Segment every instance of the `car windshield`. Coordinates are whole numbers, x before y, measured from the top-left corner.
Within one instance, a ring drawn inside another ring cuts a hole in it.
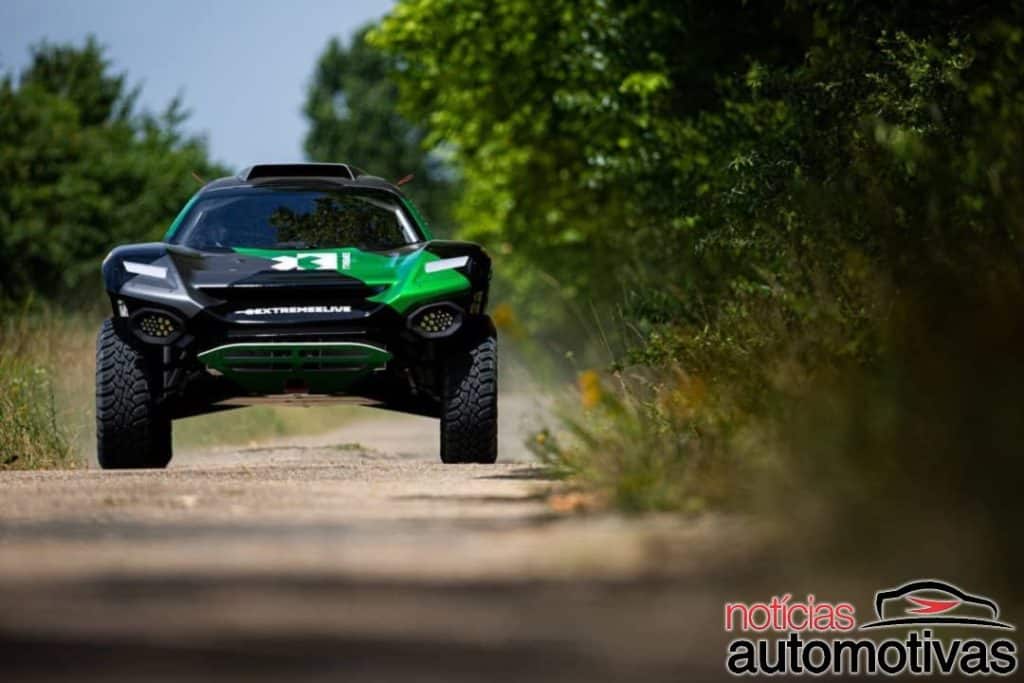
[[[171,239],[172,243],[204,251],[228,250],[234,248],[301,249],[353,247],[369,251],[391,249],[423,240],[397,197],[385,192],[270,188],[247,188],[236,190],[220,190],[200,197],[194,204]]]

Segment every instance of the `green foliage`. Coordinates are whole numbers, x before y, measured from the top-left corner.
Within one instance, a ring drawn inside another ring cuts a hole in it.
[[[401,2],[370,39],[398,57],[404,108],[411,118],[430,122],[429,143],[451,145],[465,177],[466,192],[457,210],[465,234],[494,246],[521,289],[519,300],[525,319],[550,323],[549,297],[536,297],[539,270],[558,283],[566,299],[625,302],[627,317],[647,334],[666,322],[692,330],[746,316],[743,299],[768,299],[798,320],[821,313],[807,299],[827,287],[850,335],[864,334],[861,293],[846,264],[859,262],[858,271],[904,283],[973,272],[976,265],[960,258],[965,247],[983,260],[1013,244],[1005,219],[1007,182],[1019,164],[1019,139],[1013,121],[1020,108],[1019,9],[954,2],[888,7],[869,2],[705,3],[505,0],[457,2]]]
[[[540,449],[550,461],[610,492],[627,508],[681,506],[690,498],[712,499],[689,468],[676,466],[702,453],[747,468],[766,456],[806,485],[817,439],[837,499],[864,482],[864,489],[882,495],[874,484],[907,441],[898,431],[942,433],[941,425],[928,425],[925,395],[948,403],[932,420],[952,420],[957,407],[981,395],[977,384],[954,382],[945,391],[921,372],[900,375],[911,387],[897,387],[888,381],[893,370],[914,363],[930,332],[948,331],[959,315],[977,329],[1014,329],[1020,313],[991,304],[1022,292],[1022,206],[1024,204],[1024,8],[1019,3],[977,3],[968,0],[892,4],[867,0],[780,0],[772,3],[642,0],[404,0],[369,39],[394,54],[403,110],[411,119],[429,121],[428,143],[452,148],[466,185],[457,211],[465,235],[487,242],[498,255],[514,310],[534,335],[542,330],[564,348],[577,313],[595,307],[599,319],[616,319],[622,334],[600,334],[601,346],[613,348],[615,378],[637,372],[655,377],[640,391],[628,381],[613,390],[619,403],[590,408],[597,417],[568,419],[570,437]],[[675,422],[658,406],[672,379],[656,378],[677,365],[706,384],[710,399],[693,415]],[[934,347],[957,377],[970,377],[971,354],[957,354],[957,346],[997,357],[991,362],[1012,377],[1020,363],[1010,347],[976,345],[969,334]],[[888,400],[892,422],[873,414],[859,439],[856,429],[818,402],[849,407],[857,401]],[[928,467],[953,481],[972,456],[966,428]],[[1003,444],[1015,443],[1010,417],[985,400]],[[789,406],[818,407],[825,423],[812,430],[789,411]],[[553,286],[573,313],[560,319],[553,312]],[[865,447],[878,457],[855,457]]]
[[[137,90],[127,90],[124,75],[113,75],[100,47],[91,38],[82,48],[42,44],[32,50],[32,62],[16,79],[11,73],[0,77],[0,298],[19,299],[36,292],[47,298],[98,291],[98,265],[103,255],[118,243],[159,239],[172,218],[196,188],[193,171],[208,178],[224,172],[208,161],[203,141],[182,135],[181,126],[187,116],[176,99],[158,116],[136,112]]]
[[[424,131],[399,114],[397,107],[398,92],[390,76],[394,63],[389,57],[366,42],[367,26],[354,33],[347,47],[336,38],[332,38],[319,58],[304,109],[310,128],[305,140],[305,150],[311,160],[326,162],[348,162],[393,182],[412,173],[414,180],[403,188],[426,215],[434,228],[444,234],[450,232],[451,204],[454,193],[454,178],[451,168],[444,163],[441,152],[424,148]]]

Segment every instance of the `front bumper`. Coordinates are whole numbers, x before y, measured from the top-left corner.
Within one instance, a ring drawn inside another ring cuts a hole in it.
[[[278,401],[299,396],[365,399],[381,407],[434,417],[439,414],[444,361],[483,325],[492,325],[486,315],[470,313],[467,309],[473,302],[469,293],[460,293],[429,304],[460,311],[459,324],[450,336],[438,337],[420,332],[411,323],[424,307],[420,306],[403,315],[385,305],[377,305],[363,316],[319,314],[314,316],[268,315],[258,320],[233,320],[206,308],[187,318],[173,303],[128,297],[124,293],[114,297],[115,325],[124,338],[133,338],[150,359],[155,376],[161,377],[160,400],[174,417],[184,417],[239,404],[238,400],[265,397]],[[133,326],[138,310],[169,312],[180,320],[181,329],[164,341],[141,336]]]

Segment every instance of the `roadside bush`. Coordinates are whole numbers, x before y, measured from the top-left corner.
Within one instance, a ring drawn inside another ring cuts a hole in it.
[[[0,351],[0,469],[39,469],[77,466],[81,464],[76,456],[66,429],[58,419],[52,378],[46,369],[4,351]]]
[[[466,189],[457,211],[467,235],[489,243],[507,283],[494,292],[509,302],[528,338],[590,366],[556,428],[538,434],[531,447],[550,468],[609,504],[627,510],[743,509],[780,527],[782,556],[802,565],[819,560],[927,576],[941,566],[952,575],[984,575],[1011,587],[1022,569],[1019,537],[1022,425],[1024,250],[1024,10],[1020,4],[942,0],[926,3],[816,0],[765,2],[403,0],[370,38],[402,59],[401,94],[409,119],[429,122],[429,142],[453,146]]]
[[[577,394],[579,406],[563,405],[560,421],[563,428],[557,434],[545,429],[527,442],[534,455],[552,471],[597,494],[598,499],[630,512],[682,510],[691,513],[733,505],[743,485],[724,438],[728,431],[702,380],[676,368],[666,376],[619,372],[604,381],[594,369],[580,373]]]
[[[1002,278],[923,299],[893,298],[894,311],[883,333],[884,350],[868,370],[853,364],[818,373],[805,386],[781,386],[773,405],[736,445],[749,467],[749,476],[761,482],[760,495],[749,502],[752,509],[767,511],[785,523],[793,543],[846,564],[872,561],[879,570],[894,563],[925,573],[943,565],[950,573],[977,574],[1015,586],[1024,562],[1018,539],[1024,504],[1018,492],[1024,469],[1020,456],[1024,435],[1024,416],[1018,391],[1024,380],[1024,309],[1024,282],[1016,278]]]

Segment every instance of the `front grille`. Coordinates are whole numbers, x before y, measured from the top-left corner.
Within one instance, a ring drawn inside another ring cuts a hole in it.
[[[272,372],[360,372],[369,361],[369,354],[362,348],[313,347],[308,349],[265,349],[243,348],[226,352],[223,356],[223,363],[226,369],[238,373]]]
[[[312,343],[254,342],[224,344],[199,353],[197,358],[214,374],[222,374],[248,392],[256,394],[301,393],[345,393],[356,383],[366,378],[376,371],[385,371],[392,355],[385,347],[357,342]]]

